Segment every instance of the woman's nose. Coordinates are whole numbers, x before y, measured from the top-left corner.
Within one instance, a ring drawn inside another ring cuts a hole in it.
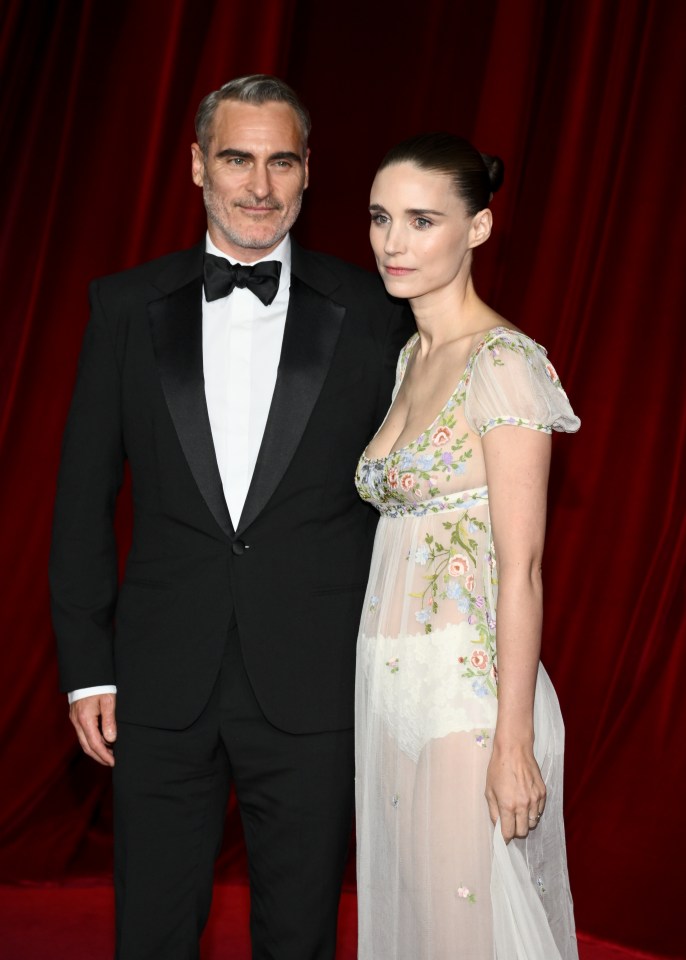
[[[406,244],[402,227],[393,223],[386,233],[384,245],[384,251],[388,256],[404,252]]]

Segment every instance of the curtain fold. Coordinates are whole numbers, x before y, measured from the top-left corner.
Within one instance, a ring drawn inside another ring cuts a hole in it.
[[[567,728],[566,799],[570,868],[580,930],[654,953],[683,955],[680,866],[686,845],[672,827],[686,782],[685,721],[678,685],[686,670],[684,626],[686,420],[680,335],[686,303],[686,192],[683,185],[686,5],[660,0],[437,0],[324,5],[315,0],[172,0],[168,3],[5,0],[0,38],[0,176],[4,197],[0,236],[0,267],[5,306],[0,322],[0,527],[2,531],[0,740],[5,788],[0,794],[0,878],[6,881],[58,879],[75,870],[104,873],[109,868],[109,776],[79,754],[57,683],[48,607],[46,566],[59,447],[87,313],[87,281],[198,241],[205,223],[200,193],[189,180],[194,111],[201,97],[234,75],[261,71],[279,74],[295,86],[313,113],[311,184],[295,233],[303,244],[370,266],[366,206],[372,175],[384,151],[400,138],[423,130],[452,129],[506,160],[505,184],[494,201],[495,235],[476,257],[477,288],[483,298],[547,347],[583,424],[578,436],[556,439],[545,564],[546,613],[543,657],[561,700]],[[223,868],[243,869],[236,814],[231,808]],[[125,545],[130,512],[124,494],[119,528]]]

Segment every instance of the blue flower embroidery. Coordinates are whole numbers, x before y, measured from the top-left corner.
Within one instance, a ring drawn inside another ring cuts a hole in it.
[[[428,546],[424,545],[415,550],[415,563],[423,566],[426,565],[429,559],[429,551]]]
[[[472,682],[472,688],[475,693],[477,697],[482,697],[487,695],[488,691],[483,682],[475,678]]]

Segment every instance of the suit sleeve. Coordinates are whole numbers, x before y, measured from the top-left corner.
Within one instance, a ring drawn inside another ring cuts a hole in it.
[[[113,337],[100,302],[98,281],[90,287],[91,317],[84,337],[75,388],[65,431],[57,488],[49,571],[53,623],[57,639],[61,689],[65,691],[115,683],[113,656],[113,622],[117,593],[117,551],[113,525],[117,494],[122,483],[124,459],[121,425],[120,378]]]

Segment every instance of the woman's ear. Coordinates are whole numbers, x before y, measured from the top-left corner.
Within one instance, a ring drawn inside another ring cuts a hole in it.
[[[472,248],[481,245],[489,238],[491,233],[493,220],[491,211],[488,207],[476,213],[472,220],[469,237],[469,247]]]

